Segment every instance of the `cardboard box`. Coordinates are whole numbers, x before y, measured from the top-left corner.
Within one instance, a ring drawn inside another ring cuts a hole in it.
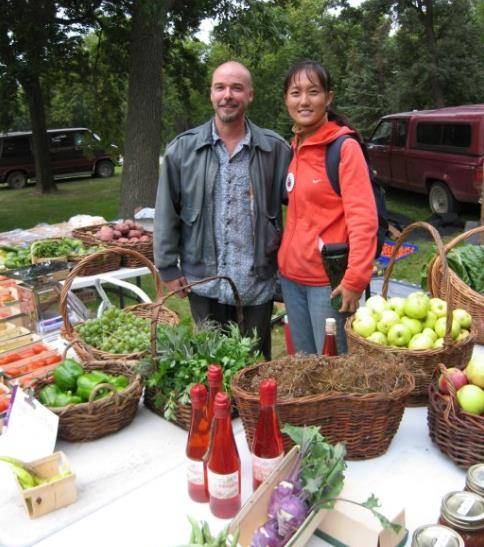
[[[23,489],[19,486],[24,506],[30,518],[36,518],[53,511],[71,504],[75,502],[77,498],[77,491],[75,483],[75,476],[72,472],[70,475],[50,483],[45,484],[29,489]],[[70,470],[70,467],[67,459],[63,452],[55,452],[53,455],[30,462],[29,464],[34,472],[42,478],[50,478]]]
[[[254,532],[267,521],[267,509],[270,497],[274,487],[287,477],[292,469],[292,465],[299,451],[299,447],[295,446],[288,452],[279,465],[263,483],[259,487],[247,501],[229,525],[229,534],[234,534],[238,529],[240,533],[239,542],[239,546],[244,547],[249,547]],[[329,513],[325,510],[320,510],[309,515],[299,529],[285,546],[288,547],[304,547],[321,521]]]
[[[397,547],[405,545],[408,533],[405,527],[405,511],[392,500],[385,504],[385,500],[381,500],[383,506],[376,509],[393,523],[401,525],[400,531],[396,533],[389,529],[383,529],[378,520],[369,510],[355,504],[342,501],[338,501],[333,510],[329,511],[325,518],[320,524],[315,533],[320,538],[337,547]],[[365,500],[361,495],[361,489],[356,485],[346,484],[339,497],[360,502]]]

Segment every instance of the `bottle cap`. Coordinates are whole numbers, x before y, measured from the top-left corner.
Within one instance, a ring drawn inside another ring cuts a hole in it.
[[[214,387],[218,386],[222,384],[223,377],[222,368],[218,365],[212,364],[208,366],[207,373],[207,380],[210,387]]]
[[[190,397],[191,403],[193,408],[202,408],[206,404],[207,400],[207,391],[206,387],[202,384],[194,384],[190,390]]]
[[[214,417],[226,417],[230,415],[230,407],[231,405],[229,395],[225,392],[220,392],[216,394],[213,407]]]
[[[260,405],[274,405],[276,401],[277,391],[277,384],[275,380],[271,378],[265,379],[261,381],[259,390],[260,394]]]
[[[333,318],[327,318],[325,324],[325,332],[331,334],[336,334],[336,320]]]

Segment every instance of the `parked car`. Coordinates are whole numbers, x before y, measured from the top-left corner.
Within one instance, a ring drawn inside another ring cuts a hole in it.
[[[480,197],[483,176],[484,138],[484,104],[420,111],[416,111],[393,114],[382,117],[367,143],[372,165],[380,179],[385,185],[421,193],[428,194],[430,209],[435,213],[457,212],[460,202],[478,203]]]
[[[109,177],[113,175],[117,154],[117,146],[111,145],[109,153],[100,146],[100,138],[90,130],[85,128],[48,129],[49,145],[53,171],[55,179],[90,174],[101,177]],[[35,165],[33,153],[32,132],[16,132],[0,134],[0,183],[7,183],[11,188],[18,189],[24,187],[29,179],[35,180]]]

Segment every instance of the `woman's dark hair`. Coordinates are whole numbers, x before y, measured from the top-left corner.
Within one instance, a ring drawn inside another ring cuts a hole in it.
[[[304,72],[309,80],[310,80],[315,74],[322,88],[326,93],[333,90],[332,79],[330,73],[324,66],[317,62],[312,60],[303,60],[291,66],[284,80],[283,89],[284,95],[286,95],[291,84],[299,73]],[[332,105],[327,107],[328,120],[336,122],[339,125],[348,127],[354,131],[357,138],[360,142],[364,142],[358,131],[353,127],[345,116],[336,112]]]

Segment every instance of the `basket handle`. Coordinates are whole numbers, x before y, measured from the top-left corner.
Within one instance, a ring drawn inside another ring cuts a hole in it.
[[[92,406],[95,397],[98,392],[102,389],[109,389],[113,393],[115,405],[118,406],[119,404],[119,394],[116,388],[112,385],[108,383],[100,383],[95,386],[91,392],[89,397],[88,404],[88,412],[92,414]]]
[[[156,301],[163,296],[163,286],[158,271],[152,262],[142,254],[134,250],[120,247],[109,247],[87,256],[76,265],[67,276],[64,282],[60,297],[60,313],[63,319],[65,329],[68,334],[72,334],[74,330],[68,316],[67,303],[67,299],[72,283],[75,278],[85,267],[101,257],[107,256],[111,254],[128,255],[133,257],[144,263],[149,270],[155,282],[156,294]]]
[[[453,342],[451,335],[453,304],[450,300],[450,293],[449,272],[446,255],[444,250],[444,246],[439,232],[430,224],[426,222],[420,221],[407,226],[402,232],[396,241],[387,267],[384,274],[384,280],[382,288],[382,295],[385,299],[387,297],[390,278],[400,247],[406,240],[410,233],[418,229],[424,229],[430,233],[437,247],[437,252],[442,264],[442,269],[445,300],[447,303],[446,328],[444,339],[444,347],[450,346]]]
[[[454,384],[450,376],[447,371],[447,367],[443,363],[439,363],[436,368],[436,372],[441,374],[444,376],[448,389],[449,393],[449,397],[447,403],[444,413],[444,417],[447,421],[451,412],[455,413],[456,389]],[[436,374],[435,377],[437,384],[437,389],[439,389],[438,386],[439,374]]]
[[[151,321],[151,332],[150,343],[152,360],[156,359],[157,325],[159,315],[164,304],[170,297],[188,288],[201,284],[220,279],[226,280],[230,286],[234,297],[236,310],[237,322],[238,326],[242,331],[244,317],[243,314],[242,302],[239,293],[235,284],[229,276],[212,276],[190,283],[189,283],[174,290],[161,297],[156,303],[153,310],[153,315]]]

